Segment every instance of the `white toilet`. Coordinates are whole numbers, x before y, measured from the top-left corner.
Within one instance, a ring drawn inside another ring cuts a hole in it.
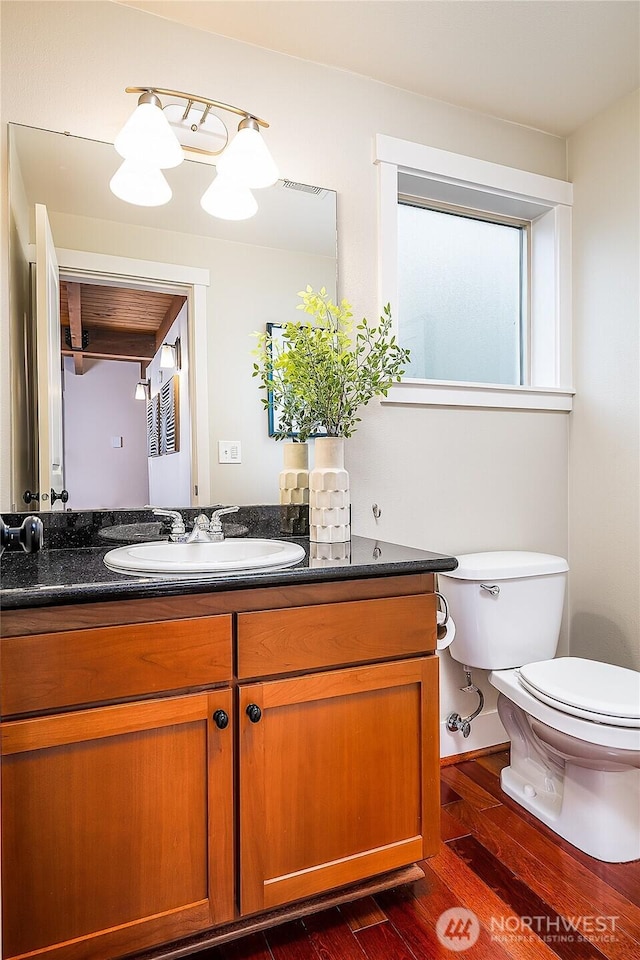
[[[512,744],[510,765],[501,772],[501,789],[562,837],[598,860],[624,862],[640,858],[640,673],[605,663],[571,657],[554,659],[560,628],[568,564],[563,558],[539,553],[508,551],[458,556],[458,569],[439,576],[440,592],[445,596],[457,629],[449,652],[464,666],[492,670],[488,680],[499,691],[498,712]]]

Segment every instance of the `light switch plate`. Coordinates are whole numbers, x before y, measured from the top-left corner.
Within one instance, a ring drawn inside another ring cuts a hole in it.
[[[218,440],[218,463],[241,463],[241,442],[239,441]]]

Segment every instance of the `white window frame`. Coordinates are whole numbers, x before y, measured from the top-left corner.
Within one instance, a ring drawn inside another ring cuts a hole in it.
[[[518,216],[530,223],[530,253],[529,384],[522,386],[442,381],[406,378],[391,388],[383,403],[482,407],[561,411],[570,412],[573,398],[571,352],[571,213],[574,186],[568,182],[379,134],[375,141],[375,162],[379,170],[378,251],[379,302],[381,307],[389,302],[397,325],[398,308],[398,204],[400,175],[405,174],[420,178],[420,197],[438,203],[445,196],[449,202],[476,212],[499,215],[518,209]]]

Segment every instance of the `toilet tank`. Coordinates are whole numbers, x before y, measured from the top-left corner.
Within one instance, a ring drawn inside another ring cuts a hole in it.
[[[455,637],[449,648],[454,659],[468,666],[492,670],[504,669],[553,658],[556,652],[561,622],[568,565],[565,559],[552,555],[519,551],[505,551],[468,554],[457,557],[457,570],[438,575],[439,589],[448,602],[450,614],[456,626]]]

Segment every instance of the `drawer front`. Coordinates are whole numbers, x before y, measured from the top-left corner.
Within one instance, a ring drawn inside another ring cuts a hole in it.
[[[229,681],[232,674],[232,619],[230,615],[99,628],[3,639],[1,648],[2,670],[0,693],[0,709],[3,716],[7,716],[173,691]]]
[[[355,663],[418,655],[434,651],[436,646],[436,598],[432,593],[410,596],[316,605],[238,614],[238,675],[241,679]]]

